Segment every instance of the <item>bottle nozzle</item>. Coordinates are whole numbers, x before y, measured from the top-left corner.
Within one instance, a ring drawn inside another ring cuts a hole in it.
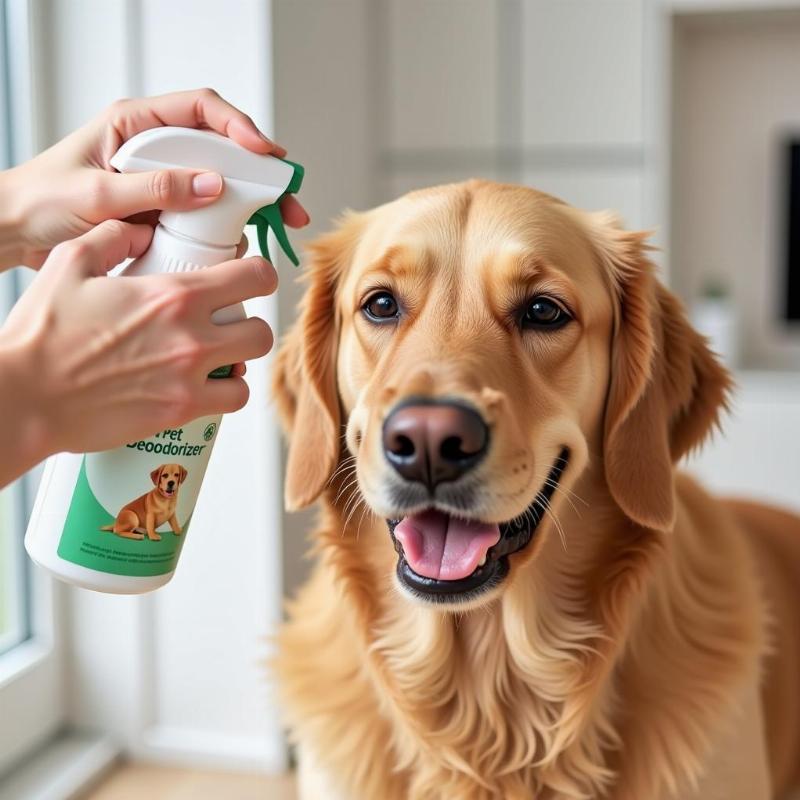
[[[124,143],[111,160],[111,164],[121,172],[137,172],[180,167],[215,171],[224,177],[225,187],[221,197],[203,208],[186,211],[164,211],[159,219],[165,228],[184,237],[217,247],[233,247],[239,241],[242,229],[248,220],[257,226],[259,243],[263,255],[268,258],[267,233],[271,227],[282,249],[296,266],[300,262],[289,243],[280,214],[279,205],[282,198],[299,190],[305,177],[302,165],[272,156],[252,153],[229,139],[213,132],[179,127],[160,127],[141,132]]]
[[[259,208],[249,219],[248,224],[256,225],[259,247],[263,257],[271,261],[268,245],[268,231],[272,230],[282,250],[295,266],[299,266],[299,259],[293,249],[288,238],[280,212],[280,202],[286,195],[296,193],[301,187],[304,176],[304,169],[301,164],[282,159],[295,170],[286,189],[274,203]]]

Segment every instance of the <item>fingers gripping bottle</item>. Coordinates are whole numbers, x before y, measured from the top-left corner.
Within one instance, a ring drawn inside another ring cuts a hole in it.
[[[62,453],[48,459],[25,539],[26,549],[33,560],[63,580],[94,590],[119,593],[141,593],[160,587],[171,579],[190,523],[207,464],[220,428],[221,416],[215,414],[166,430],[109,451],[85,454]],[[110,162],[119,172],[131,172],[180,167],[217,171],[225,180],[223,195],[211,205],[191,212],[162,212],[149,250],[121,273],[127,276],[197,270],[234,258],[245,223],[255,223],[262,252],[267,258],[267,232],[269,228],[294,264],[298,263],[282,224],[278,203],[285,194],[298,192],[303,178],[302,166],[272,156],[255,154],[216,133],[175,127],[162,127],[138,134],[123,145]],[[242,303],[216,311],[211,320],[221,325],[245,318]],[[232,367],[223,365],[209,376],[225,380]]]

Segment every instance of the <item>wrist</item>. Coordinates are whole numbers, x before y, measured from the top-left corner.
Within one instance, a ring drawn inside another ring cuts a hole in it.
[[[0,172],[0,270],[19,265],[24,263],[24,254],[26,250],[26,239],[25,235],[26,221],[29,217],[24,182],[21,178],[20,167],[10,169]]]
[[[49,425],[45,402],[40,390],[42,386],[35,369],[36,360],[25,345],[7,341],[0,329],[0,381],[4,387],[0,399],[0,422],[4,430],[4,451],[13,456],[14,464],[20,474],[34,466],[56,451],[57,447]]]

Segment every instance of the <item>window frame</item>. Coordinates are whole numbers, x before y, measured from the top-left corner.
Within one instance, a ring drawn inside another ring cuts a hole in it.
[[[180,700],[192,696],[199,702],[219,680],[219,665],[209,658],[198,660],[191,671],[192,683],[176,693],[162,676],[181,675],[181,649],[198,639],[180,620],[186,615],[197,619],[197,591],[215,609],[214,595],[205,591],[210,573],[219,576],[218,591],[228,590],[227,617],[218,628],[225,642],[214,646],[236,656],[238,696],[260,697],[266,687],[261,660],[269,654],[262,637],[280,621],[282,607],[279,436],[273,410],[265,403],[252,403],[226,421],[226,442],[220,442],[213,457],[218,465],[228,451],[251,447],[255,436],[260,443],[251,474],[259,489],[248,493],[250,504],[237,504],[240,521],[226,518],[225,523],[243,531],[261,529],[266,535],[253,538],[246,563],[240,558],[220,574],[217,559],[208,553],[192,566],[192,548],[183,555],[181,575],[156,595],[121,597],[87,591],[54,582],[53,644],[57,665],[64,652],[61,699],[54,695],[54,706],[63,701],[62,733],[55,742],[81,734],[100,740],[103,763],[121,751],[131,758],[277,773],[286,768],[287,753],[277,713],[249,703],[223,702],[196,715],[198,704]],[[85,24],[85,3],[57,3],[47,7],[41,0],[6,0],[30,5],[34,34],[34,90],[21,98],[32,106],[41,102],[41,110],[28,118],[39,122],[39,138],[31,137],[39,148],[70,132],[116,97],[153,95],[206,83],[215,85],[229,100],[251,111],[265,126],[272,118],[271,38],[271,6],[269,0],[244,0],[229,12],[218,11],[210,0],[200,2],[210,13],[185,16],[197,1],[171,4],[168,12],[155,0],[122,0],[118,3],[92,3],[92,26]],[[248,48],[247,71],[258,77],[242,86],[240,65],[232,68],[226,58],[210,59],[198,73],[194,53],[198,47],[216,47],[220,34],[214,15],[224,15],[232,38],[243,27],[256,47]],[[35,773],[39,786],[45,773],[52,777],[51,752],[55,746],[47,743],[4,782],[0,775],[0,797],[19,797],[20,773]],[[254,395],[267,396],[267,363],[251,364],[249,377]],[[235,477],[212,462],[208,481],[222,497]],[[248,310],[275,322],[276,298],[259,298]],[[185,45],[174,55],[163,47],[177,35]],[[193,533],[193,540],[203,541],[203,526],[215,527],[212,515]],[[98,76],[95,63],[104,63],[109,67]],[[108,32],[100,39],[94,35],[97,28]],[[18,712],[30,716],[27,705]]]
[[[7,631],[0,634],[0,682],[2,682],[2,656],[29,638],[30,630],[28,587],[29,571],[25,562],[23,543],[20,533],[24,524],[25,480],[19,480],[0,490],[4,496],[4,507],[0,514],[0,527],[6,524],[10,526],[12,542],[7,558],[0,559],[3,568],[0,572],[0,590],[9,601],[5,611],[11,621],[11,625]],[[10,272],[0,275],[0,324],[15,301],[15,284],[14,275]],[[4,121],[0,118],[0,129],[4,130]],[[0,547],[6,548],[8,543],[3,542]],[[0,102],[2,102],[2,90],[0,90]]]
[[[60,614],[62,591],[42,570],[32,570],[24,555],[20,560],[26,573],[28,611],[27,638],[0,656],[0,718],[14,720],[14,725],[0,725],[0,774],[7,771],[53,736],[64,723],[63,660],[63,621]],[[0,143],[5,167],[31,157],[37,150],[35,108],[35,58],[33,30],[34,22],[33,3],[28,0],[0,0],[0,33],[3,37],[3,59],[0,65]],[[22,539],[40,474],[37,469],[11,485],[15,534]],[[20,270],[13,270],[0,290],[6,310],[20,294],[26,281]]]

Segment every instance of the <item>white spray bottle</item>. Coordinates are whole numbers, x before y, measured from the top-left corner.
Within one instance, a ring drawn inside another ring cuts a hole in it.
[[[221,415],[204,417],[109,451],[85,454],[60,453],[48,459],[25,539],[25,547],[33,560],[62,580],[95,590],[119,593],[143,593],[162,586],[172,578],[221,421]],[[267,258],[267,229],[271,229],[293,263],[298,263],[282,224],[278,202],[285,194],[298,192],[303,178],[302,166],[271,156],[257,155],[218,134],[186,128],[164,127],[142,132],[124,144],[110,162],[121,173],[180,167],[215,171],[224,177],[223,195],[211,205],[191,212],[162,212],[149,251],[122,270],[125,276],[196,270],[234,258],[245,223],[256,223],[261,251]],[[242,303],[216,311],[211,319],[220,325],[245,318]],[[231,366],[222,366],[209,376],[224,379],[230,374]]]

